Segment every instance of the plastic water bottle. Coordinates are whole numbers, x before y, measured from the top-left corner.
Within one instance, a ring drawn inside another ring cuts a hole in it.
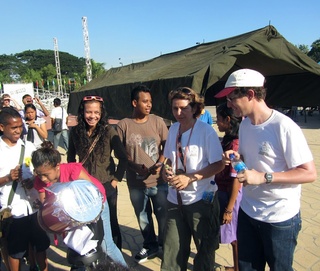
[[[235,155],[234,154],[230,154],[229,157],[231,160],[231,164],[234,169],[237,173],[240,173],[248,169],[244,162],[239,158],[240,159],[236,159]]]
[[[213,202],[215,193],[215,181],[211,180],[210,182],[210,186],[208,190],[204,191],[204,192],[202,196],[202,201],[203,199],[206,203],[211,204]]]

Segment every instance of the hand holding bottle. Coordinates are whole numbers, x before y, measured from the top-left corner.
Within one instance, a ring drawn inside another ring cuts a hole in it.
[[[263,184],[265,183],[264,174],[264,173],[256,171],[257,170],[251,169],[249,170],[245,163],[241,160],[240,155],[238,152],[233,151],[229,151],[224,154],[224,155],[226,162],[227,163],[231,164],[237,173],[238,182],[243,183],[244,186],[249,185],[258,185]],[[229,157],[229,159],[226,158]]]
[[[231,159],[231,164],[234,169],[237,173],[242,173],[246,170],[248,169],[244,162],[239,158],[241,157],[236,158],[235,154],[233,153],[229,155],[230,161]]]

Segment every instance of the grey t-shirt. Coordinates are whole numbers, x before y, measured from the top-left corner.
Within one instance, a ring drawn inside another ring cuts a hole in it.
[[[125,118],[118,123],[117,128],[120,138],[124,145],[128,154],[133,162],[137,164],[143,164],[149,168],[157,162],[159,158],[159,154],[162,143],[163,145],[167,138],[168,130],[163,119],[155,115],[151,114],[146,122],[142,123],[138,123],[129,118]],[[129,187],[151,187],[156,185],[160,182],[163,182],[159,175],[151,175],[147,178],[140,176],[134,171],[128,167],[127,172],[127,182]]]

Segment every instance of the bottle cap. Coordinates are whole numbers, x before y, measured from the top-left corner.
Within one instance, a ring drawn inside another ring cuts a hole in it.
[[[229,155],[229,157],[231,160],[235,158],[235,155],[233,153]]]

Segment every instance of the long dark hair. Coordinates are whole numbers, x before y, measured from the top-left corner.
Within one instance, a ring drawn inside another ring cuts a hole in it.
[[[104,105],[103,101],[90,100],[92,101],[86,101],[82,100],[79,106],[78,111],[78,118],[77,116],[78,123],[73,129],[76,136],[71,140],[75,140],[74,145],[78,146],[77,153],[80,157],[84,157],[88,151],[91,145],[91,141],[89,141],[89,137],[87,135],[87,130],[89,126],[85,120],[84,113],[84,107],[86,103],[95,102],[99,102],[101,111],[101,117],[93,133],[92,137],[96,137],[96,136],[100,135],[100,138],[97,143],[93,151],[95,155],[99,156],[102,163],[105,157],[103,154],[105,150],[104,141],[104,136],[107,132],[106,130],[106,126],[108,123],[107,114]]]
[[[224,119],[228,117],[230,118],[230,131],[227,133],[226,133],[221,142],[223,147],[226,146],[231,143],[234,139],[238,139],[238,135],[240,123],[241,123],[242,119],[241,117],[236,117],[232,108],[229,108],[226,103],[219,105],[216,110],[218,116],[219,115]]]
[[[35,112],[35,119],[37,119],[37,115],[36,108],[34,105],[35,104],[26,104],[24,109],[25,113],[29,107],[30,108],[34,110]],[[25,115],[25,119],[28,120],[30,120],[26,117],[26,113]]]

